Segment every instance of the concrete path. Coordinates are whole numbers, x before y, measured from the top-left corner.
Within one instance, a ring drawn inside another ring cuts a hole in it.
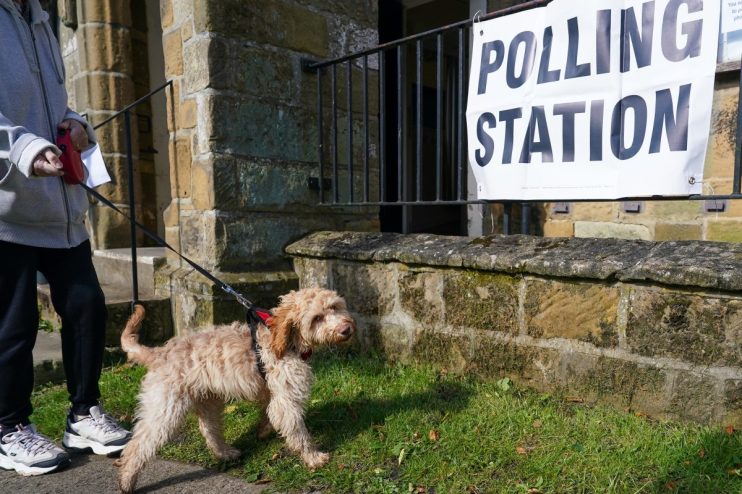
[[[84,454],[73,454],[71,466],[63,470],[40,476],[23,477],[12,471],[0,471],[0,493],[35,494],[119,494],[116,479],[117,473],[111,458],[101,456]],[[249,484],[229,475],[205,469],[195,466],[157,459],[149,464],[141,474],[137,484],[137,494],[153,493],[164,494],[258,494],[264,490],[265,486]]]

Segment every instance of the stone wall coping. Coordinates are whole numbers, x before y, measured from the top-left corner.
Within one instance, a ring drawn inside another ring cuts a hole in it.
[[[321,231],[311,234],[287,246],[286,251],[289,255],[302,257],[331,258],[365,262],[400,262],[405,264],[439,266],[518,274],[529,274],[554,277],[630,282],[653,282],[667,285],[684,286],[730,291],[742,291],[742,244],[695,241],[675,241],[655,242],[636,240],[590,238],[550,238],[522,235],[475,237],[458,237],[427,234],[411,234]]]

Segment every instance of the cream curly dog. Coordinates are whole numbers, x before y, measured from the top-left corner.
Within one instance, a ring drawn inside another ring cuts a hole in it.
[[[260,402],[264,414],[258,429],[258,436],[263,437],[275,430],[284,438],[289,449],[299,454],[308,468],[319,468],[327,463],[329,455],[316,449],[304,423],[304,411],[313,379],[311,368],[304,358],[315,345],[340,343],[349,340],[355,331],[355,322],[347,311],[345,301],[332,290],[310,288],[291,292],[281,298],[279,306],[273,309],[269,327],[260,324],[257,331],[258,355],[253,349],[252,336],[247,324],[235,323],[172,339],[163,347],[152,348],[139,344],[137,332],[144,316],[144,309],[138,304],[121,337],[121,345],[131,361],[145,365],[149,369],[142,382],[133,437],[116,463],[119,468],[119,487],[123,493],[133,492],[139,472],[176,430],[188,411],[193,409],[198,417],[200,430],[209,449],[220,459],[236,459],[241,452],[228,445],[223,436],[223,406],[227,400],[247,400]],[[258,359],[263,362],[265,378],[260,374]]]

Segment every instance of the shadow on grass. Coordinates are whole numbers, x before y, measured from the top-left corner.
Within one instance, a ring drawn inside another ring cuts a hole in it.
[[[700,439],[683,451],[679,451],[680,462],[670,468],[653,485],[650,492],[665,493],[695,493],[708,492],[721,493],[742,492],[742,477],[740,473],[742,466],[742,435],[739,431],[730,433],[720,430],[707,432]]]
[[[368,396],[370,390],[361,390],[357,397],[344,399],[336,398],[309,406],[306,415],[307,428],[323,449],[332,451],[353,438],[375,426],[383,425],[388,418],[400,413],[416,410],[423,410],[434,420],[467,407],[470,398],[473,392],[464,383],[458,382],[453,377],[428,383],[427,388],[388,396]],[[342,369],[362,382],[373,383],[376,388],[383,387],[384,382],[398,378],[390,373],[390,368],[378,358],[366,355],[356,356],[352,353],[334,354],[323,354],[313,365],[317,379],[315,386],[330,373]],[[257,423],[237,439],[234,445],[249,454],[257,454],[267,447],[267,443],[256,438]],[[388,394],[383,391],[376,392]]]

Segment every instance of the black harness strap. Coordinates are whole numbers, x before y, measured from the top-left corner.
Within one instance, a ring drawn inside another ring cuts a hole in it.
[[[246,319],[250,329],[252,341],[252,349],[256,357],[257,361],[258,370],[261,376],[265,380],[266,374],[264,363],[261,358],[260,347],[257,340],[257,333],[258,325],[261,323],[268,327],[268,321],[271,316],[271,314],[269,310],[254,306],[246,311]]]

